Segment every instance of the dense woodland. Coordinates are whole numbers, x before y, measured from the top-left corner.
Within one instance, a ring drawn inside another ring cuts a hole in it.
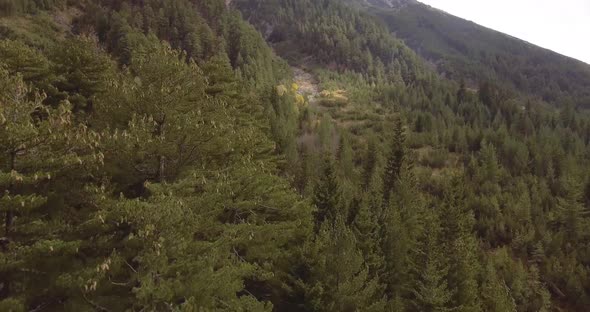
[[[477,89],[438,76],[428,64],[372,17],[336,0],[234,0],[231,6],[223,0],[174,0],[26,1],[0,0],[0,197],[3,226],[0,235],[0,311],[568,311],[585,311],[590,304],[590,115],[569,102],[551,106],[481,77]],[[312,73],[322,93],[316,95],[302,92],[287,61]]]
[[[421,55],[436,65],[437,69],[446,76],[458,80],[463,79],[476,84],[483,79],[492,80],[505,87],[556,105],[567,104],[590,108],[590,92],[587,86],[590,84],[590,67],[584,63],[536,46],[521,40],[478,25],[412,0],[401,0],[393,3],[394,8],[382,9],[377,4],[382,0],[372,0],[377,6],[368,6],[368,12],[376,16],[386,24],[391,31],[404,40],[407,44]],[[362,0],[345,0],[355,4],[362,3]]]

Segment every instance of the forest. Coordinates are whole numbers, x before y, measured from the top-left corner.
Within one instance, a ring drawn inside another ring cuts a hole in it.
[[[590,69],[585,63],[533,45],[523,40],[512,37],[451,15],[412,0],[399,0],[399,9],[381,9],[368,5],[367,12],[376,16],[409,45],[413,49],[436,66],[439,71],[446,76],[456,79],[464,79],[476,84],[479,80],[486,79],[523,94],[536,97],[555,105],[572,104],[590,108],[590,92],[587,87],[590,83]],[[347,0],[356,5],[363,0]]]
[[[339,0],[0,0],[0,311],[466,311],[585,311],[590,304],[590,113],[557,91],[552,101],[485,76],[446,77],[391,32],[389,26],[363,10]]]

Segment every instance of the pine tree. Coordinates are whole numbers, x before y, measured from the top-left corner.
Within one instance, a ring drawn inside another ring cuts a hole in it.
[[[587,221],[588,212],[585,208],[582,199],[582,187],[574,178],[570,177],[565,180],[564,187],[566,192],[564,198],[558,198],[558,206],[560,210],[560,222],[562,226],[562,229],[566,235],[566,238],[570,243],[575,244],[588,234],[586,230],[588,222]]]
[[[416,275],[416,280],[412,291],[415,297],[413,302],[417,310],[422,311],[450,311],[451,299],[456,290],[448,286],[446,278],[448,273],[449,267],[448,263],[443,256],[443,251],[440,245],[440,224],[437,215],[428,216],[425,226],[425,232],[421,240],[419,249],[420,253]]]
[[[362,180],[362,185],[364,190],[368,189],[374,176],[375,176],[378,159],[378,154],[376,138],[372,136],[368,141],[368,145],[365,158],[364,157]]]
[[[19,76],[10,76],[6,71],[0,70],[0,158],[2,165],[0,169],[0,211],[4,215],[2,245],[0,276],[2,287],[0,299],[6,299],[32,310],[38,304],[51,304],[55,298],[74,296],[80,283],[71,279],[85,262],[80,260],[85,243],[84,238],[77,233],[77,228],[93,210],[84,185],[92,181],[92,173],[96,173],[104,158],[99,149],[101,136],[82,125],[76,124],[70,108],[66,102],[54,109],[42,105],[43,98],[37,95],[33,101],[28,95],[30,91]]]
[[[205,216],[211,214],[222,215],[222,206],[217,205],[215,195],[206,190],[200,194],[195,193],[195,186],[203,186],[201,181],[188,178],[173,184],[146,184],[151,196],[147,199],[106,199],[100,202],[101,209],[89,225],[90,229],[95,229],[102,238],[94,248],[107,252],[98,268],[90,267],[82,274],[87,284],[82,290],[83,296],[96,305],[108,310],[139,309],[159,310],[179,308],[193,310],[238,309],[246,306],[255,311],[270,311],[271,305],[259,301],[251,295],[237,296],[239,292],[244,290],[244,280],[256,274],[256,266],[247,262],[237,251],[238,245],[235,234],[224,230],[223,224]]]
[[[112,62],[107,55],[103,53],[96,47],[96,43],[87,38],[75,38],[77,39],[67,41],[55,49],[52,53],[50,58],[54,65],[52,69],[56,74],[56,78],[55,87],[66,95],[68,100],[72,103],[74,112],[83,111],[89,112],[93,110],[94,97],[106,91],[108,82],[113,74],[114,67]],[[56,105],[56,99],[49,104]]]
[[[479,153],[479,157],[482,168],[482,181],[486,181],[492,184],[497,183],[500,169],[495,148],[491,143],[483,144],[482,148]]]
[[[51,85],[55,78],[51,70],[51,64],[45,55],[39,51],[19,41],[11,40],[2,40],[0,43],[0,62],[10,75],[21,74],[24,82],[31,84],[36,90],[32,91],[44,92],[48,94],[52,94],[56,92]]]
[[[342,208],[342,196],[340,187],[332,158],[329,154],[324,154],[322,173],[314,190],[313,203],[317,207],[316,218],[316,227],[318,230],[323,222],[333,223],[338,215],[346,216],[346,214]]]
[[[337,154],[337,158],[340,170],[345,178],[352,181],[354,177],[354,173],[353,152],[352,148],[350,145],[348,134],[346,132],[342,132],[340,136],[340,140]]]
[[[237,89],[237,81],[231,66],[230,61],[226,54],[222,51],[209,59],[207,63],[204,64],[203,69],[204,73],[207,77],[207,86],[205,90],[206,93],[211,96],[219,96],[223,95],[226,99],[238,96]]]
[[[465,199],[465,185],[462,185],[459,177],[452,177],[447,189],[445,189],[443,201],[439,210],[439,217],[442,226],[441,235],[445,248],[448,252],[449,264],[448,282],[451,289],[457,289],[452,298],[452,303],[458,311],[481,311],[481,306],[478,295],[478,286],[477,279],[480,269],[477,257],[478,245],[473,232],[474,224],[474,218],[471,212],[467,210]]]
[[[386,287],[386,292],[389,299],[395,299],[394,303],[400,306],[411,306],[407,300],[412,297],[412,291],[415,281],[415,273],[421,269],[417,267],[420,256],[420,239],[424,234],[424,203],[421,195],[414,192],[417,185],[410,168],[406,165],[402,170],[399,185],[392,194],[389,205],[384,208],[380,221],[380,233],[381,247],[384,257],[384,268],[381,278]]]
[[[111,147],[119,155],[117,167],[136,168],[133,174],[120,171],[122,180],[131,178],[130,185],[140,185],[145,181],[159,181],[174,180],[183,170],[203,160],[202,157],[216,157],[220,163],[228,160],[231,149],[224,140],[237,124],[226,117],[231,108],[223,102],[214,99],[206,100],[203,77],[199,75],[196,65],[192,62],[186,63],[179,53],[160,43],[152,43],[136,56],[131,70],[136,78],[122,77],[97,105],[97,119],[101,122],[117,128],[114,135],[125,140],[113,140],[115,146]],[[112,116],[122,116],[120,120],[113,120]],[[243,136],[247,137],[251,134],[244,131]],[[149,144],[138,144],[145,141]]]
[[[345,224],[342,217],[338,216],[334,222],[327,222],[323,224],[315,240],[307,245],[306,249],[311,260],[309,278],[307,285],[305,300],[308,308],[315,311],[384,311],[384,300],[381,293],[381,288],[376,279],[369,276],[369,271],[357,246],[357,242],[353,233]]]
[[[401,118],[398,117],[395,122],[394,126],[392,143],[391,146],[391,150],[386,163],[383,181],[384,204],[387,205],[392,192],[398,182],[400,172],[405,160],[405,135],[403,125]]]
[[[484,272],[484,278],[481,292],[485,311],[498,312],[516,312],[516,305],[514,299],[510,294],[510,290],[503,279],[499,277],[492,263],[488,263]]]
[[[379,236],[380,231],[378,210],[373,207],[370,198],[370,194],[363,196],[359,204],[359,208],[352,223],[352,228],[358,243],[358,247],[363,256],[371,274],[374,274],[382,269],[383,263],[383,257],[381,249],[381,240]]]

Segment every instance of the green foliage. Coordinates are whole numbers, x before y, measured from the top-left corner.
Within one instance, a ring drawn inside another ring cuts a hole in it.
[[[47,96],[43,103],[57,107],[62,100],[67,100],[72,104],[74,112],[81,111],[91,112],[93,102],[96,96],[106,91],[108,79],[114,74],[112,63],[107,55],[101,52],[95,43],[86,38],[75,38],[77,39],[67,40],[45,52],[47,56],[37,49],[29,46],[20,41],[8,40],[0,42],[0,55],[2,56],[4,68],[12,74],[21,73],[24,81],[32,86],[36,92],[43,92]]]
[[[0,2],[12,5],[0,28],[0,158],[0,211],[4,220],[0,240],[0,310],[129,311],[151,310],[224,311],[519,311],[584,310],[590,303],[588,233],[590,116],[569,102],[559,112],[537,100],[524,98],[492,78],[473,91],[471,81],[460,84],[436,76],[425,63],[370,16],[336,1],[239,0],[229,4],[221,0],[127,1],[102,0],[67,3],[48,1]],[[310,71],[313,93],[293,83],[289,68],[263,40],[264,34],[279,54]],[[321,106],[322,99],[337,99],[338,105]],[[237,7],[262,33],[257,32],[233,7]]]
[[[167,41],[173,48],[186,52],[187,59],[192,59],[200,65],[204,64],[212,57],[223,53],[227,54],[231,65],[243,79],[243,83],[259,87],[268,87],[284,77],[287,70],[284,62],[275,57],[258,32],[251,26],[242,20],[237,12],[227,8],[222,0],[211,0],[196,2],[187,0],[161,1],[153,0],[145,1],[140,4],[133,1],[122,1],[103,0],[87,4],[83,15],[74,22],[81,32],[92,33],[95,29],[98,37],[117,58],[122,65],[129,65],[133,62],[132,52],[136,47],[141,34],[154,34],[161,40]]]
[[[3,285],[1,298],[30,307],[33,302],[43,305],[55,304],[55,299],[70,296],[78,292],[79,283],[68,281],[74,276],[79,276],[85,262],[76,257],[86,246],[84,235],[78,228],[94,210],[91,199],[85,187],[104,162],[104,156],[100,150],[101,135],[75,123],[73,114],[67,102],[54,109],[43,106],[41,96],[29,100],[27,87],[20,76],[10,76],[4,69],[0,73],[0,140],[2,165],[0,169],[1,211],[4,217],[4,233],[2,239],[2,265],[0,273]],[[93,263],[92,259],[87,259],[89,266]]]
[[[44,10],[51,9],[56,7],[63,8],[67,1],[65,0],[0,0],[0,16],[8,16],[21,13],[34,13],[40,10]]]
[[[368,268],[364,266],[363,257],[359,250],[353,233],[344,223],[343,218],[339,216],[332,222],[323,223],[314,241],[309,243],[305,250],[310,255],[306,256],[311,260],[309,264],[310,268],[308,286],[305,298],[307,307],[314,311],[357,311],[361,309],[367,311],[383,311],[385,302],[380,294],[380,287],[377,280],[369,276]]]
[[[467,79],[475,85],[490,80],[496,81],[506,87],[530,95],[542,98],[546,101],[558,105],[573,101],[576,105],[589,106],[590,94],[586,86],[590,83],[590,68],[585,64],[492,30],[483,27],[441,11],[433,10],[427,5],[416,2],[396,10],[368,9],[387,24],[390,30],[394,32],[423,57],[434,61],[439,71],[456,80]],[[484,85],[484,104],[488,103],[490,93]]]
[[[84,110],[89,112],[93,106],[94,97],[99,94],[105,92],[108,87],[107,83],[110,77],[113,73],[113,65],[109,57],[100,51],[96,44],[89,39],[85,38],[79,38],[72,40],[68,40],[57,47],[51,53],[51,59],[54,65],[52,71],[56,76],[56,81],[52,84],[72,103],[74,111]]]
[[[450,289],[445,278],[449,270],[448,263],[444,258],[442,253],[443,251],[440,247],[440,226],[437,219],[427,220],[424,234],[419,245],[420,255],[417,270],[417,278],[416,283],[412,291],[415,297],[414,304],[419,311],[448,311],[453,293],[456,289]]]
[[[488,264],[485,270],[484,279],[482,286],[482,294],[484,305],[486,311],[516,311],[516,305],[513,298],[510,294],[510,290],[504,281],[504,280],[498,277],[493,265]]]
[[[316,227],[319,229],[323,223],[333,223],[338,217],[342,218],[348,215],[344,210],[343,212],[342,192],[335,169],[334,163],[331,156],[325,154],[323,162],[322,174],[320,175],[319,180],[314,190],[313,204],[317,207],[316,218]]]
[[[393,137],[391,147],[391,151],[388,156],[385,168],[383,185],[384,197],[384,203],[386,206],[389,202],[390,194],[394,189],[400,176],[401,170],[405,160],[405,136],[402,121],[398,118],[395,123],[393,131]]]
[[[268,32],[268,40],[274,43],[280,54],[287,57],[295,51],[304,55],[312,55],[318,62],[343,71],[348,70],[366,75],[373,82],[404,82],[408,84],[417,79],[425,71],[413,52],[398,40],[392,37],[386,29],[367,15],[346,6],[338,1],[331,0],[313,1],[296,1],[278,0],[274,1],[248,0],[239,0],[234,3],[261,32],[267,32],[268,25],[272,25],[272,29]]]

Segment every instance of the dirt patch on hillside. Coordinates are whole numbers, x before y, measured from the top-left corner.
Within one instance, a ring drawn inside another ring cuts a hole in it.
[[[294,82],[299,86],[298,93],[304,96],[307,96],[310,106],[316,107],[318,98],[320,93],[320,89],[318,79],[310,73],[300,68],[294,67],[292,68],[294,75]]]

